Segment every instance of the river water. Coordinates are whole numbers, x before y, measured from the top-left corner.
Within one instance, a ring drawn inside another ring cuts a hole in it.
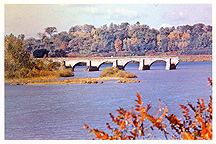
[[[114,83],[92,84],[48,85],[13,85],[5,84],[5,140],[12,140],[87,140],[92,139],[93,135],[88,133],[88,131],[83,130],[84,122],[93,128],[97,128],[102,130],[106,130],[106,122],[112,123],[108,113],[117,114],[115,110],[121,107],[128,110],[135,105],[136,93],[139,92],[142,97],[145,106],[150,103],[152,107],[151,109],[153,114],[155,114],[157,110],[159,97],[162,101],[162,105],[167,104],[169,110],[168,113],[180,114],[178,104],[185,104],[188,102],[195,104],[198,98],[204,98],[206,103],[212,93],[211,88],[208,84],[207,77],[212,78],[212,62],[182,62],[176,67],[178,69],[169,71],[165,70],[165,63],[154,63],[151,68],[151,70],[143,71],[138,71],[138,64],[129,64],[126,66],[126,70],[137,75],[139,80],[147,81],[142,83]],[[94,72],[84,72],[85,67],[81,66],[75,68],[75,77],[99,77],[104,68],[112,65],[106,64],[101,66],[100,71]],[[164,137],[157,133],[158,137],[155,139],[164,139]]]

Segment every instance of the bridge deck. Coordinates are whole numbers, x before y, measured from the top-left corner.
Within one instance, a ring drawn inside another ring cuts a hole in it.
[[[80,63],[86,63],[86,66],[89,71],[95,71],[99,70],[99,67],[104,63],[109,62],[113,63],[113,67],[116,67],[120,69],[124,69],[127,64],[132,61],[135,61],[139,63],[139,70],[149,70],[152,64],[157,61],[162,61],[166,62],[166,70],[175,69],[176,69],[176,67],[179,62],[179,58],[176,56],[132,56],[128,57],[79,57],[73,58],[69,57],[57,58],[47,58],[49,59],[58,62],[64,62],[65,66],[71,66],[74,70],[74,67],[78,65]]]

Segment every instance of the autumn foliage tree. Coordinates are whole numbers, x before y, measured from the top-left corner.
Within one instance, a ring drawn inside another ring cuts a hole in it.
[[[137,97],[135,107],[133,107],[128,111],[123,108],[116,109],[118,113],[115,117],[112,113],[109,114],[112,121],[117,126],[116,128],[112,127],[108,122],[106,128],[112,132],[107,133],[96,128],[91,128],[86,124],[84,125],[84,129],[89,131],[90,133],[94,133],[95,137],[94,139],[109,140],[130,140],[145,139],[154,138],[155,136],[153,132],[156,128],[163,133],[167,140],[170,135],[174,140],[179,139],[179,140],[183,139],[188,140],[212,140],[212,98],[210,95],[208,103],[209,104],[205,104],[203,98],[197,100],[197,105],[193,106],[190,102],[185,105],[180,104],[179,106],[182,111],[183,116],[182,117],[183,119],[179,118],[174,114],[169,115],[167,105],[163,107],[161,105],[161,99],[159,99],[159,107],[157,113],[154,115],[150,115],[149,110],[151,109],[151,105],[143,106],[143,102],[139,93],[137,93]],[[212,85],[212,81],[208,78],[210,85]],[[170,131],[166,130],[170,127]]]
[[[121,51],[122,47],[122,41],[121,40],[117,38],[114,43],[115,49],[117,51]]]

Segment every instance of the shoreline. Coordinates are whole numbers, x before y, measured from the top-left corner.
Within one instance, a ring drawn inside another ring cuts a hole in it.
[[[36,85],[37,83],[40,84],[44,83],[45,84],[59,84],[59,81],[63,81],[61,80],[56,80],[63,77],[55,77],[49,76],[51,77],[44,77],[28,78],[24,78],[8,79],[4,79],[4,83],[17,83],[17,85],[21,85],[28,84]],[[181,55],[177,57],[179,57],[179,61],[182,62],[212,62],[212,55]],[[92,81],[96,81],[97,80],[99,84],[99,81],[108,80],[122,80],[122,78],[112,77],[108,77],[110,78],[92,78],[91,79],[95,79]],[[82,81],[84,81],[91,78],[86,79],[84,78],[78,78]],[[77,82],[78,85],[81,82]],[[71,83],[75,84],[76,83],[70,82]],[[75,79],[77,80],[77,78],[72,78]],[[61,82],[64,83],[66,82]]]
[[[16,82],[12,82],[11,86],[12,85],[50,85],[55,84],[53,85],[62,84],[94,84],[111,83],[136,83],[145,82],[147,81],[134,80],[130,78],[111,77],[96,78],[92,78],[88,77],[89,78],[76,78],[72,79],[58,80],[53,80],[53,79],[42,81],[37,82],[33,81],[29,82],[25,81]]]
[[[180,62],[212,62],[212,55],[180,55],[178,56],[179,58]]]

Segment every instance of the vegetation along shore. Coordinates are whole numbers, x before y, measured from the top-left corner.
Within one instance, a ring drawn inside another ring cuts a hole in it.
[[[46,84],[94,84],[111,83],[133,83],[146,82],[144,81],[134,80],[131,78],[136,78],[138,77],[134,74],[120,70],[117,68],[111,67],[107,67],[107,68],[103,70],[101,76],[100,74],[100,78],[93,78],[89,77],[83,78],[78,78],[78,77],[71,79],[60,80],[56,79],[49,79],[31,80],[26,79],[14,81],[13,80],[12,85],[24,85],[28,84],[29,85]]]
[[[147,25],[141,24],[138,21],[136,24],[132,25],[126,22],[118,25],[111,23],[109,26],[105,25],[100,28],[96,28],[92,25],[74,26],[70,28],[69,32],[61,32],[57,33],[57,27],[46,27],[44,33],[39,33],[39,39],[31,38],[25,39],[25,35],[21,34],[16,37],[12,34],[5,36],[5,46],[4,51],[5,55],[4,59],[5,69],[5,82],[23,82],[25,83],[41,81],[53,81],[56,79],[63,77],[70,77],[74,75],[71,69],[67,69],[63,64],[50,61],[44,57],[92,57],[139,56],[179,56],[181,62],[212,61],[212,26],[199,23],[192,26],[188,25],[166,28],[161,27],[159,30],[151,28]],[[33,58],[44,58],[41,60]]]

